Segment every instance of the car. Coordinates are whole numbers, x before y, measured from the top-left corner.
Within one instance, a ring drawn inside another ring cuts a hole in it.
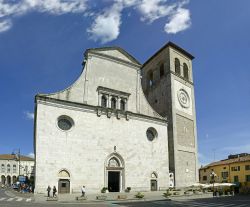
[[[18,190],[19,186],[17,184],[13,184],[12,187],[12,189],[17,190]]]

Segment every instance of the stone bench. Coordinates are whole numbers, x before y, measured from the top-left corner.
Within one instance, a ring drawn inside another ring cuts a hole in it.
[[[100,195],[96,196],[96,199],[99,200],[106,200],[107,198],[107,196],[103,195]]]
[[[118,194],[117,199],[127,199],[127,195],[119,195]]]
[[[58,197],[47,197],[47,201],[58,201]]]

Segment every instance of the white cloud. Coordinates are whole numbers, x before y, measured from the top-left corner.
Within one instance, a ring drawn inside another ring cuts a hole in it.
[[[3,20],[5,21],[0,21],[0,32],[4,32],[8,30],[12,27],[12,24],[10,20]]]
[[[28,0],[10,1],[0,0],[0,18],[7,18],[8,20],[9,21],[4,20],[4,21],[0,19],[0,32],[7,31],[11,26],[11,19],[14,17],[18,16],[23,15],[31,11],[44,12],[46,12],[55,15],[59,15],[67,13],[77,13],[85,11],[87,6],[86,5],[86,1],[88,0],[72,0],[68,1],[62,0]]]
[[[94,22],[88,30],[87,30],[90,34],[90,38],[96,41],[100,40],[102,44],[116,39],[118,36],[120,32],[121,18],[121,12],[123,8],[121,4],[117,3],[103,13],[97,16]]]
[[[91,0],[11,0],[0,0],[0,33],[6,31],[11,28],[13,19],[20,15],[24,15],[32,11],[35,12],[48,13],[52,15],[60,15],[68,13],[81,13],[84,18],[92,17],[93,22],[87,30],[91,39],[105,43],[109,42],[118,38],[122,21],[122,12],[128,8],[132,9],[127,13],[131,14],[131,11],[138,11],[140,18],[143,22],[152,23],[158,19],[164,17],[169,18],[169,22],[165,26],[165,31],[168,33],[176,33],[184,30],[190,27],[191,23],[190,14],[189,10],[182,7],[190,1],[186,0],[172,1],[176,3],[172,3],[168,0],[103,0],[101,1],[112,5],[107,8],[101,9],[101,11],[96,11],[96,6],[90,9]]]
[[[139,11],[143,16],[141,18],[142,21],[149,21],[149,23],[151,23],[156,20],[160,18],[164,17],[168,15],[173,11],[176,6],[176,4],[171,5],[166,3],[168,1],[166,0],[149,0],[151,1],[146,0],[142,0],[140,4],[137,5],[137,7]]]
[[[27,111],[24,112],[26,118],[30,120],[33,120],[34,118],[34,113]]]
[[[164,30],[168,33],[172,33],[174,34],[181,31],[188,29],[191,25],[190,11],[186,9],[182,8],[178,8],[176,12],[170,17],[170,19],[169,23],[166,24]]]
[[[33,158],[35,157],[33,156],[35,156],[33,152],[31,152],[26,156]]]

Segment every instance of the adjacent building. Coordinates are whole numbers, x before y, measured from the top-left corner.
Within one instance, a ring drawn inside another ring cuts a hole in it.
[[[35,134],[34,138],[36,167],[35,178],[35,193],[45,193],[48,185],[58,186],[58,193],[66,193],[79,192],[82,185],[86,186],[88,192],[99,192],[103,187],[107,187],[110,192],[122,192],[129,186],[134,191],[164,190],[174,185],[178,187],[186,186],[198,181],[196,120],[195,115],[195,104],[192,69],[192,55],[170,41],[143,64],[139,63],[135,58],[120,47],[109,47],[89,49],[84,53],[83,69],[79,79],[69,87],[61,91],[50,94],[38,94],[35,98]]]
[[[211,178],[210,174],[213,172],[216,174],[215,181],[220,183],[223,182],[235,183],[236,185],[236,190],[244,189],[245,188],[249,188],[250,190],[250,154],[244,153],[241,154],[231,155],[228,156],[228,159],[223,160],[211,163],[199,169],[200,178],[200,182],[203,183],[209,183],[211,182]]]
[[[34,158],[29,157],[21,155],[20,157],[15,156],[17,155],[9,154],[0,154],[0,168],[1,184],[8,185],[10,185],[17,182],[18,180],[18,176],[20,175],[24,176],[32,182],[34,181]]]

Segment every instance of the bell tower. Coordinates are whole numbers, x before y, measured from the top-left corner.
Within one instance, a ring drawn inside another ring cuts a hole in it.
[[[169,164],[170,173],[174,174],[175,187],[182,187],[190,185],[198,181],[197,150],[197,134],[196,125],[195,102],[192,66],[192,61],[194,57],[186,51],[175,44],[171,42],[169,42],[164,46],[150,58],[146,61],[142,67],[142,87],[147,99],[153,108],[162,116],[168,118],[168,132]]]

